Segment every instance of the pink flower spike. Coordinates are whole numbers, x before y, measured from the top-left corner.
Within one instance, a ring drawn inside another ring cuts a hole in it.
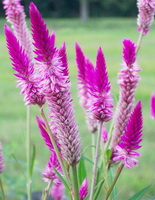
[[[154,20],[155,8],[155,1],[153,0],[138,0],[137,3],[138,8],[139,12],[137,20],[137,23],[139,27],[138,30],[139,32],[143,31],[144,36],[149,30],[149,28]]]
[[[134,109],[134,110],[130,117],[126,127],[125,132],[123,136],[121,136],[121,142],[115,147],[114,152],[113,159],[114,161],[118,161],[122,160],[122,162],[127,168],[131,168],[137,165],[137,157],[139,157],[141,155],[135,151],[140,148],[140,142],[142,141],[141,136],[142,138],[142,129],[143,125],[142,112],[142,107],[141,102],[138,102]]]
[[[150,102],[151,118],[154,119],[155,119],[155,93],[152,93],[151,99]]]
[[[63,183],[58,179],[55,179],[53,182],[53,184],[51,190],[51,195],[54,199],[55,200],[63,200],[64,198],[63,199],[65,190]]]
[[[87,197],[88,193],[88,180],[89,179],[85,178],[82,183],[82,184],[79,189],[79,194],[80,200],[83,200]]]
[[[40,84],[38,84],[40,80],[37,78],[36,77],[34,73],[34,67],[32,63],[30,61],[27,55],[12,32],[9,26],[5,25],[4,29],[5,31],[6,38],[8,50],[9,50],[10,58],[12,61],[13,68],[16,72],[15,76],[17,77],[18,81],[17,80],[18,84],[17,87],[21,87],[22,88],[21,93],[25,95],[24,100],[26,105],[38,104],[41,107],[45,102],[44,96],[40,94],[40,89],[38,85]]]
[[[3,173],[4,169],[5,169],[5,165],[4,165],[2,151],[2,146],[0,142],[0,174]]]
[[[108,133],[106,127],[107,126],[102,125],[102,139],[103,143],[106,143],[108,140]]]

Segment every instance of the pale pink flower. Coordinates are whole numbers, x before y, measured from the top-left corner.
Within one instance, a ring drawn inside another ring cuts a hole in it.
[[[2,146],[0,142],[0,174],[3,173],[3,172],[5,168],[4,162],[3,159],[2,150]]]
[[[63,200],[63,198],[65,190],[63,183],[59,180],[61,179],[55,179],[53,182],[53,184],[51,190],[51,194],[50,192],[51,196],[55,199],[53,200]]]

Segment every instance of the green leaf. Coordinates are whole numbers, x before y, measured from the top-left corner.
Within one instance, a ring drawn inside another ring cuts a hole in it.
[[[94,200],[96,200],[97,199],[101,189],[105,181],[105,179],[103,179],[97,184],[95,193],[93,199]]]
[[[129,200],[140,200],[144,195],[150,187],[152,185],[150,185],[146,187],[137,193],[133,195],[133,196],[128,199]]]
[[[67,183],[60,173],[54,168],[53,168],[55,172],[62,182],[66,188],[70,191],[70,189]]]
[[[86,160],[93,165],[94,165],[94,162],[92,161],[88,158],[83,155],[80,157],[83,158],[85,160]]]
[[[110,159],[112,154],[112,150],[111,149],[107,149],[106,152],[106,160],[107,164]]]
[[[117,195],[118,197],[116,186],[116,184],[115,184],[111,193],[112,199],[118,200],[117,199]],[[114,179],[114,177],[113,168],[110,168],[109,170],[109,174],[110,182],[112,183]]]
[[[81,185],[83,181],[87,176],[85,165],[84,159],[83,156],[80,160],[78,170],[79,184],[80,185]]]
[[[30,167],[30,173],[31,177],[32,177],[34,165],[36,154],[36,150],[35,145],[33,145],[32,154],[31,162]]]

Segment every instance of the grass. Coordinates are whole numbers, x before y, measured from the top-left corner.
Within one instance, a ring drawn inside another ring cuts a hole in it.
[[[117,81],[117,74],[120,69],[120,65],[122,58],[122,40],[125,38],[129,38],[135,42],[137,41],[138,35],[136,30],[137,28],[135,19],[110,18],[106,19],[92,19],[86,24],[84,24],[78,20],[59,20],[47,19],[46,21],[50,30],[54,29],[57,36],[57,46],[60,46],[61,43],[65,41],[67,45],[67,49],[71,82],[72,84],[72,96],[74,100],[74,104],[76,117],[79,126],[81,137],[83,147],[91,143],[90,134],[87,130],[85,123],[84,114],[78,103],[77,90],[76,84],[77,80],[76,75],[77,71],[75,61],[75,56],[74,43],[76,42],[80,43],[85,53],[95,62],[96,51],[99,46],[102,46],[106,57],[109,75],[112,86],[112,90],[115,101],[115,105],[119,93]],[[26,174],[25,165],[26,156],[25,149],[25,127],[26,109],[23,105],[23,96],[19,95],[20,90],[16,88],[15,78],[12,71],[5,43],[5,39],[3,33],[3,25],[6,21],[2,18],[0,21],[0,50],[1,54],[0,59],[1,63],[0,74],[0,127],[1,135],[0,139],[3,145],[3,150],[5,159],[6,169],[3,175],[3,180],[8,197],[8,199],[23,199],[23,195],[25,194],[25,179],[24,175]],[[139,160],[139,166],[132,169],[133,170],[124,169],[119,181],[118,182],[119,200],[126,199],[139,190],[150,184],[155,184],[155,175],[154,171],[155,157],[154,153],[155,145],[155,121],[150,119],[149,102],[151,92],[155,90],[155,27],[152,27],[149,34],[144,39],[138,58],[138,62],[143,71],[140,72],[141,78],[136,95],[136,101],[142,100],[143,104],[144,124],[143,146],[140,151],[142,155]],[[32,107],[32,142],[36,147],[36,156],[35,167],[32,186],[33,186],[33,191],[41,190],[45,185],[41,179],[42,177],[41,173],[48,159],[49,153],[39,133],[35,120],[35,116],[40,114],[36,106]],[[145,197],[147,198],[155,196],[154,185],[153,185]],[[89,152],[91,152],[90,148],[88,148],[85,153],[90,156]],[[90,164],[88,163],[86,168],[90,169]]]

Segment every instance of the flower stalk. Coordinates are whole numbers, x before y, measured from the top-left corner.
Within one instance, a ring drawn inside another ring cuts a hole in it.
[[[2,200],[5,200],[5,194],[2,181],[1,179],[1,175],[0,178],[0,187],[2,194]]]
[[[49,182],[46,188],[45,189],[44,194],[42,198],[42,200],[45,200],[49,197],[50,191],[52,184],[52,180],[50,181]]]
[[[94,165],[93,170],[92,181],[90,195],[90,200],[94,199],[93,198],[95,186],[96,183],[97,169],[99,154],[100,144],[102,132],[102,126],[103,122],[100,122],[98,132],[98,134],[96,146],[96,150],[94,160]]]
[[[72,166],[73,179],[74,191],[74,200],[79,200],[79,192],[78,187],[79,189],[78,185],[78,181],[77,172],[76,164]]]

